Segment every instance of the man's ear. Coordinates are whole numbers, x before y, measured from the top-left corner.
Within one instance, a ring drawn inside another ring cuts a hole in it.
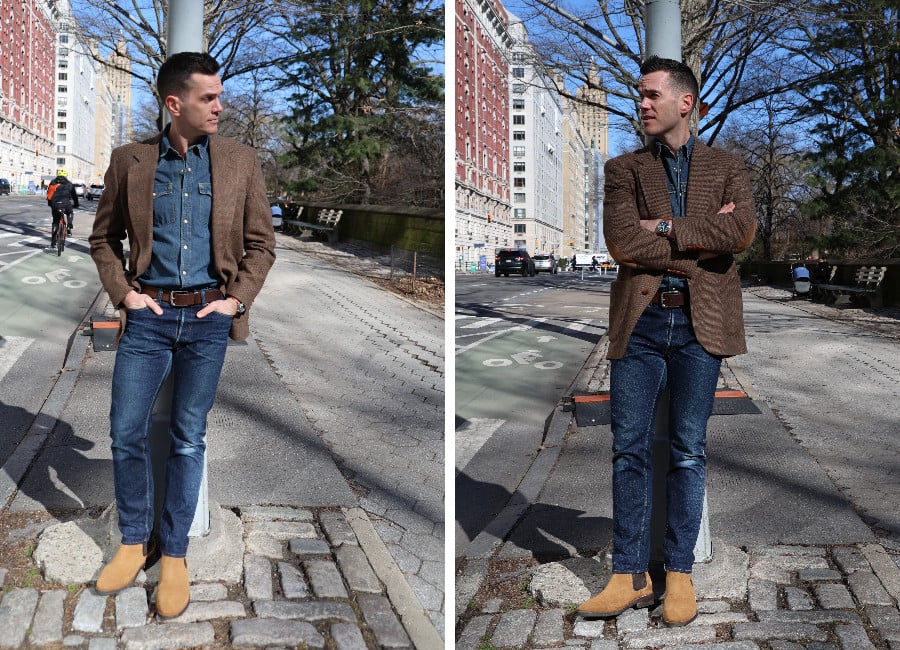
[[[696,101],[695,97],[689,93],[685,93],[681,95],[681,100],[680,111],[682,116],[687,116],[692,111]]]
[[[165,99],[164,104],[166,108],[170,115],[180,115],[180,107],[181,103],[179,98],[174,95],[168,95]]]

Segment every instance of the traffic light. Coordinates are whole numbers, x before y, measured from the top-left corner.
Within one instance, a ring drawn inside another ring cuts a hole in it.
[[[492,223],[492,217],[491,213],[488,213],[487,216],[487,223]]]

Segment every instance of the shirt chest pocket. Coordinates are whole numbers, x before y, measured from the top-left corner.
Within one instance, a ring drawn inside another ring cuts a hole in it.
[[[169,225],[175,222],[176,216],[176,199],[172,183],[154,183],[153,206],[153,221],[154,227]]]
[[[198,194],[197,199],[197,217],[202,225],[208,224],[210,218],[212,201],[212,186],[211,182],[199,182],[197,185]]]

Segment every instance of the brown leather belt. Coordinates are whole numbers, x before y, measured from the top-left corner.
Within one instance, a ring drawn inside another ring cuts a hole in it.
[[[176,307],[185,307],[206,304],[213,301],[225,299],[225,295],[218,289],[214,288],[192,291],[170,290],[161,290],[158,288],[141,285],[141,293],[152,297],[170,305]]]
[[[689,298],[688,293],[677,291],[667,291],[665,292],[658,290],[651,300],[652,304],[658,305],[664,308],[682,307],[689,303]]]

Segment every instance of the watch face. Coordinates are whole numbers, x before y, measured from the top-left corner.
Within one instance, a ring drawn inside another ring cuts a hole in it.
[[[669,233],[670,227],[670,223],[667,221],[660,221],[656,227],[657,233],[665,235]]]

